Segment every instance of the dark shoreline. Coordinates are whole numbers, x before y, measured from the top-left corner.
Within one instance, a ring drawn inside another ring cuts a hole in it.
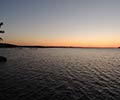
[[[95,49],[106,49],[104,48],[108,49],[115,48],[115,47],[82,47],[68,46],[27,46],[17,45],[5,43],[0,43],[0,48],[82,48]],[[120,48],[119,46],[118,48]],[[118,47],[116,47],[116,48],[117,48]]]

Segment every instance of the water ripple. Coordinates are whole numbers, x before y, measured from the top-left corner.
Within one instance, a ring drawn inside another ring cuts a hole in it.
[[[4,56],[8,57],[8,62],[4,64],[0,64],[1,69],[0,70],[0,100],[55,100],[120,100],[120,95],[119,97],[120,91],[120,56],[119,49],[69,49],[61,48],[57,49],[53,48],[35,49],[21,49],[15,48],[17,49],[1,49],[0,51],[0,55],[4,55]]]

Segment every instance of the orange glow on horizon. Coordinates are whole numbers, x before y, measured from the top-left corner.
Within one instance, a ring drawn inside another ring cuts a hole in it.
[[[93,43],[93,41],[89,42],[90,41],[82,42],[64,42],[66,41],[60,42],[52,42],[54,41],[50,42],[46,41],[47,42],[41,42],[37,41],[37,42],[30,41],[24,42],[26,41],[6,41],[6,43],[9,43],[18,45],[22,45],[27,46],[27,45],[32,46],[66,46],[81,47],[119,47],[120,46],[120,42],[118,43],[117,41],[117,43],[110,41],[112,42],[107,42],[101,41],[103,42],[98,41],[94,41]]]
[[[66,46],[81,47],[119,47],[120,45],[120,41],[118,37],[116,37],[110,36],[109,38],[106,36],[105,35],[100,37],[101,36],[92,35],[94,36],[82,36],[84,37],[76,36],[72,36],[72,37],[70,36],[66,37],[68,36],[62,37],[62,36],[58,38],[44,37],[43,38],[38,35],[39,36],[35,36],[31,35],[29,37],[26,33],[26,36],[22,37],[24,36],[20,37],[19,35],[19,39],[16,35],[16,37],[14,36],[6,38],[4,42],[3,40],[3,42],[19,45],[23,45],[27,46],[25,45],[34,46]]]

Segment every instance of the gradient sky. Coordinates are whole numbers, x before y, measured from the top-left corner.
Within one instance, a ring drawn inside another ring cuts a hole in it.
[[[12,43],[22,45],[54,45],[69,46],[100,47],[115,47],[120,46],[120,0],[0,0],[0,21],[4,21],[4,26],[2,27],[6,32],[6,34],[2,35],[0,35],[4,38],[4,42]]]

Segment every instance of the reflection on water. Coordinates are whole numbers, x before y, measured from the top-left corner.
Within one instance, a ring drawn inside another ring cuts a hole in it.
[[[6,100],[4,99],[13,100],[67,100],[120,100],[120,50],[118,49],[74,49],[56,48],[58,49],[52,48],[30,49],[21,49],[15,48],[17,49],[0,49],[0,55],[4,55],[8,58],[8,62],[6,63],[0,63],[0,100]]]

